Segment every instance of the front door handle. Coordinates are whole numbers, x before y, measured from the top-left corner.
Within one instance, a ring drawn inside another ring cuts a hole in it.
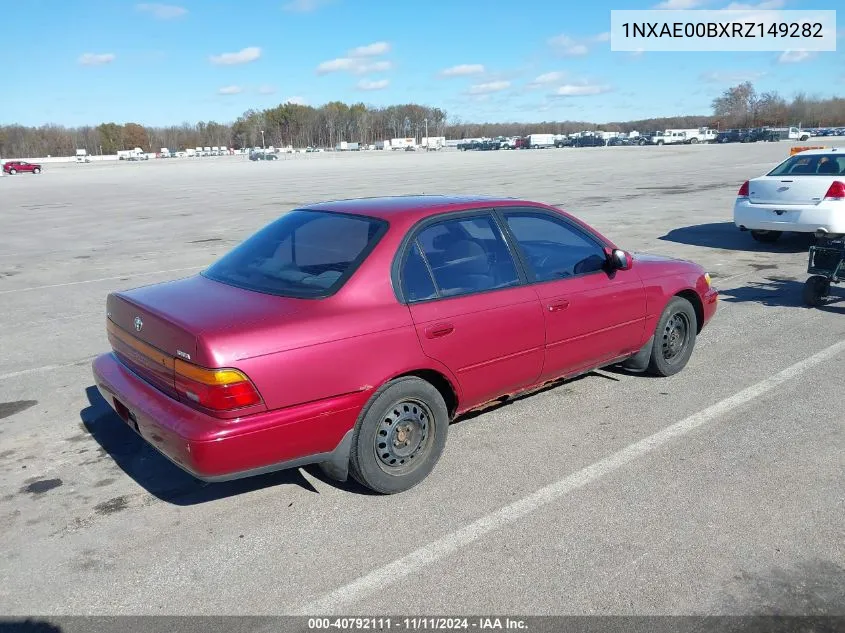
[[[454,326],[450,323],[442,323],[434,325],[425,328],[425,336],[430,339],[446,336],[454,331]]]
[[[564,299],[562,300],[558,300],[548,304],[548,310],[551,312],[556,312],[565,310],[569,305],[569,301]]]

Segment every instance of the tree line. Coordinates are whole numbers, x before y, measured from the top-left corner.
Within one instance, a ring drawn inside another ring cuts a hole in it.
[[[119,150],[140,147],[146,151],[177,150],[191,147],[222,146],[237,148],[261,146],[332,147],[342,140],[370,144],[378,140],[405,137],[435,136],[445,136],[452,139],[524,135],[535,133],[568,133],[596,129],[624,132],[635,130],[642,132],[671,128],[693,128],[705,126],[717,128],[802,125],[806,127],[845,125],[845,99],[836,97],[827,99],[798,94],[788,101],[775,92],[758,93],[749,81],[727,89],[712,101],[712,114],[598,123],[586,121],[560,121],[496,123],[466,122],[456,117],[450,117],[440,108],[414,104],[374,107],[359,103],[351,104],[335,101],[316,107],[287,102],[264,110],[249,110],[229,124],[211,121],[165,127],[152,127],[133,122],[121,124],[111,122],[72,128],[52,124],[36,127],[17,125],[0,125],[0,157],[37,157],[74,155],[77,149],[85,149],[90,154],[114,154]]]

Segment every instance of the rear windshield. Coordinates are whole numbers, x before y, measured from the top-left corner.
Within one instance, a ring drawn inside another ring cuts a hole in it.
[[[307,298],[321,298],[337,292],[370,252],[387,228],[386,222],[373,218],[307,210],[295,210],[286,214],[245,241],[202,273],[206,277],[226,284],[273,295]]]
[[[770,176],[800,175],[817,176],[833,176],[845,174],[845,154],[826,154],[804,155],[798,154],[791,157],[768,174]]]

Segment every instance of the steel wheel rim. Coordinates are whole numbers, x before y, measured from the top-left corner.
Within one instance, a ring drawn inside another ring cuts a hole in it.
[[[678,360],[682,356],[688,345],[690,336],[690,321],[685,313],[673,313],[667,321],[663,331],[661,344],[663,357],[670,364]]]
[[[431,446],[434,432],[433,425],[434,417],[429,407],[419,399],[402,399],[384,412],[378,424],[374,438],[373,446],[377,462],[382,470],[391,475],[405,474],[416,468],[416,465],[423,461]]]

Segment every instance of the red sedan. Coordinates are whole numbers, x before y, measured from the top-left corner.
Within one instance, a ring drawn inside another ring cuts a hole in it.
[[[25,173],[40,174],[42,170],[40,164],[35,164],[22,161],[10,161],[3,164],[3,172],[12,175],[19,173]]]
[[[396,493],[416,485],[432,471],[444,447],[450,421],[461,413],[565,377],[616,364],[662,376],[674,375],[688,363],[697,335],[716,311],[717,294],[703,268],[691,262],[627,253],[571,215],[540,203],[509,199],[425,196],[351,200],[319,204],[285,213],[197,276],[108,295],[107,326],[112,350],[92,363],[97,386],[121,418],[161,453],[200,480],[222,481],[316,462],[335,479],[345,480],[348,474],[378,493]]]

